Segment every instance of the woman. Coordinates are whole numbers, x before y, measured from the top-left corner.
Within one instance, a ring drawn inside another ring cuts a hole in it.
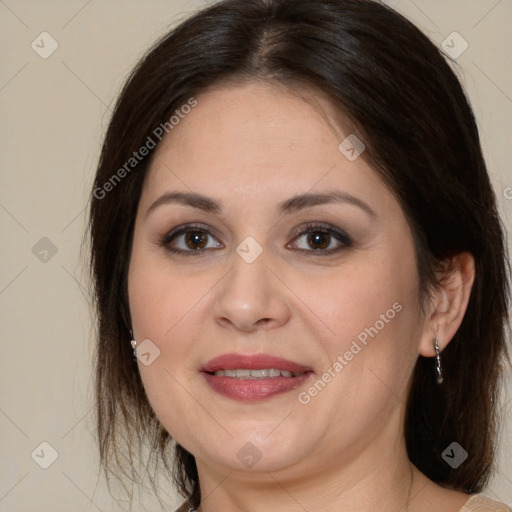
[[[436,47],[408,21],[381,3],[367,0],[225,0],[188,19],[159,42],[134,70],[118,101],[106,137],[94,185],[91,212],[92,264],[99,320],[96,387],[100,455],[107,472],[114,467],[136,475],[135,450],[146,445],[155,475],[164,468],[187,501],[178,510],[405,511],[511,510],[481,494],[490,476],[496,442],[501,364],[506,358],[505,331],[508,309],[508,278],[502,231],[472,112],[458,81]],[[129,464],[124,469],[118,460],[127,452]]]

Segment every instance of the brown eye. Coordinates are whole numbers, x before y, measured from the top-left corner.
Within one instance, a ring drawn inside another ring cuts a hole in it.
[[[185,225],[172,231],[163,237],[160,241],[160,245],[170,252],[182,255],[199,255],[208,253],[213,249],[221,248],[222,244],[211,234],[209,230],[198,225]]]
[[[308,234],[307,240],[310,245],[313,249],[325,249],[329,246],[331,239],[330,235],[327,233],[319,231],[315,231]]]
[[[294,239],[292,247],[302,252],[312,254],[316,256],[328,255],[337,253],[352,246],[353,242],[349,235],[343,231],[333,226],[321,224],[309,224],[301,230]]]
[[[185,242],[188,248],[195,250],[202,249],[206,246],[208,238],[208,234],[200,231],[187,231],[185,238]]]

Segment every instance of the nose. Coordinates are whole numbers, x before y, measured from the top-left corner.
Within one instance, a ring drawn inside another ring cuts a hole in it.
[[[234,264],[232,269],[217,289],[218,294],[214,303],[214,312],[217,323],[224,327],[228,327],[245,332],[252,332],[261,328],[272,329],[283,325],[290,319],[290,309],[285,285],[266,264],[263,252],[253,263],[248,263],[236,253],[234,257]]]

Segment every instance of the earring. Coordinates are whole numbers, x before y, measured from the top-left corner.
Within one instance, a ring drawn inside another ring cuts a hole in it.
[[[135,340],[131,340],[131,344],[133,351],[133,361],[135,361],[137,360],[136,353],[136,349],[137,341]]]
[[[441,364],[439,345],[436,337],[434,340],[434,346],[436,354],[436,368],[438,376],[437,377],[437,383],[440,384],[443,382],[443,378]]]

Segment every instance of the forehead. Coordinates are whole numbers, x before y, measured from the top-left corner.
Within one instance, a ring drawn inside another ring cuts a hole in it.
[[[363,193],[369,200],[376,199],[385,192],[385,187],[375,172],[362,157],[351,162],[339,149],[340,143],[350,134],[347,128],[340,125],[340,116],[323,96],[308,90],[297,90],[260,82],[216,85],[197,96],[197,106],[178,123],[163,139],[158,147],[146,180],[144,195],[154,196],[168,188],[192,191],[233,200],[235,192],[242,201],[276,201],[294,194],[337,187],[354,194]]]

